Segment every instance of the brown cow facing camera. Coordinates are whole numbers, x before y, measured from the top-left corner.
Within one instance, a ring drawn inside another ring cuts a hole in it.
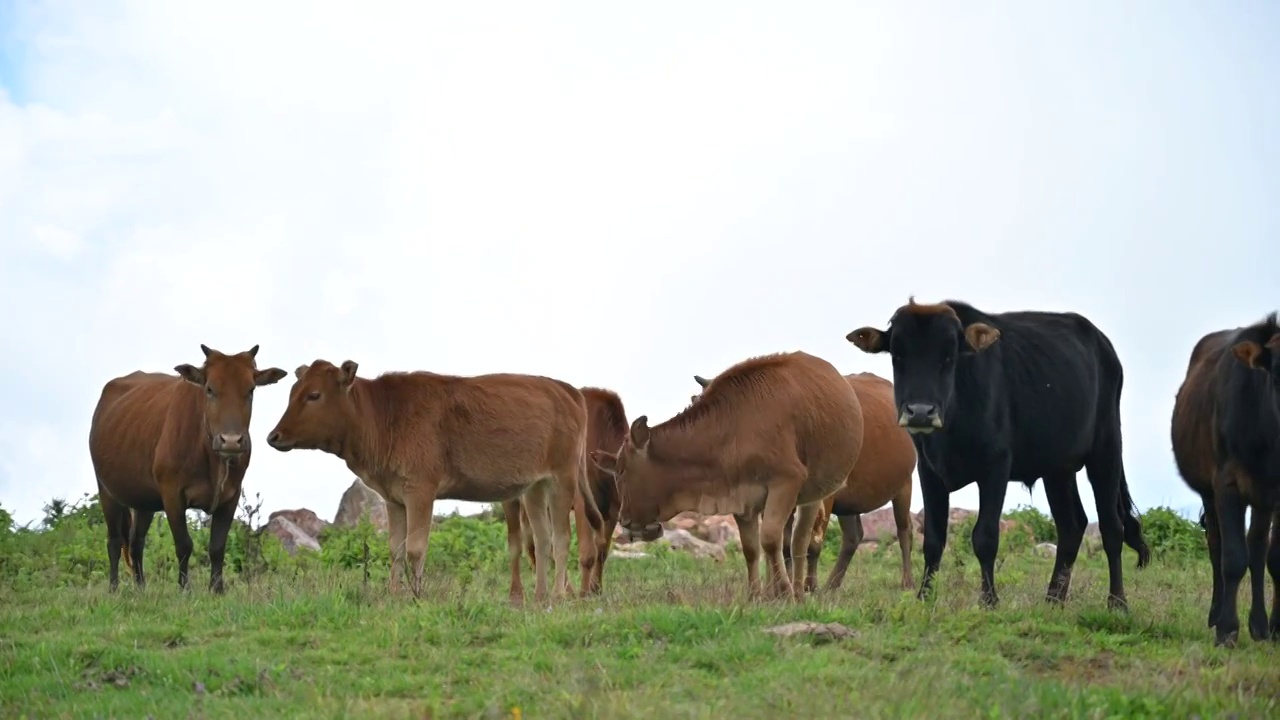
[[[385,499],[390,533],[392,592],[401,588],[401,564],[408,564],[411,591],[419,595],[435,500],[448,499],[481,502],[505,502],[520,499],[529,506],[536,553],[536,600],[546,601],[548,564],[555,557],[555,595],[561,595],[565,585],[569,536],[569,516],[576,488],[586,484],[586,408],[581,394],[573,385],[545,377],[516,374],[494,374],[466,377],[425,372],[388,372],[371,379],[357,377],[357,363],[348,359],[338,367],[323,359],[298,367],[287,407],[267,441],[276,450],[315,449],[341,457],[353,473]],[[511,577],[510,600],[517,605],[523,602],[523,589],[518,572]],[[522,548],[518,534],[508,539],[508,554],[517,569]],[[603,523],[594,502],[586,503],[588,523],[597,530]]]
[[[156,512],[164,510],[173,536],[179,568],[179,587],[188,587],[188,566],[193,547],[185,515],[187,508],[198,508],[212,515],[209,551],[211,569],[210,590],[222,594],[225,546],[251,456],[249,429],[255,388],[276,383],[288,374],[280,368],[257,369],[255,359],[259,346],[230,356],[201,344],[206,359],[199,368],[186,363],[175,368],[177,375],[137,371],[106,382],[90,423],[89,448],[107,528],[110,590],[118,588],[118,567],[122,554],[139,587],[144,586],[143,558],[146,537]]]
[[[796,583],[786,573],[782,553],[784,528],[794,509],[800,509],[792,543],[799,553],[806,553],[816,515],[823,499],[840,489],[857,461],[863,444],[862,416],[858,397],[844,377],[827,361],[800,351],[753,358],[734,365],[716,378],[697,401],[667,421],[650,428],[645,415],[635,419],[619,453],[592,450],[591,457],[598,467],[615,476],[622,503],[619,521],[629,539],[653,540],[662,534],[661,522],[685,510],[706,514],[733,513],[739,527],[751,596],[760,592],[756,561],[762,549],[770,566],[770,594],[798,598],[803,594],[803,564],[797,564]]]

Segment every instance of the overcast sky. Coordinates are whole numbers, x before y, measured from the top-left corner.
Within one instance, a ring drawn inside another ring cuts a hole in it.
[[[117,374],[201,362],[201,342],[230,353],[261,343],[260,366],[355,359],[363,376],[404,368],[463,374],[513,370],[612,388],[654,425],[682,409],[695,382],[751,355],[803,348],[846,371],[892,375],[887,359],[862,354],[843,338],[859,325],[882,325],[905,299],[965,299],[986,310],[1078,310],[1109,334],[1126,368],[1122,409],[1127,470],[1137,505],[1199,510],[1172,464],[1168,416],[1192,346],[1205,331],[1252,322],[1280,304],[1274,251],[1280,234],[1280,6],[1273,3],[1108,2],[900,3],[498,3],[176,2],[0,2],[0,296],[7,322],[0,362],[0,503],[26,523],[48,499],[96,490],[86,445],[90,417],[103,383]],[[317,451],[277,453],[264,440],[286,405],[291,377],[259,393],[252,425],[256,449],[245,486],[270,510],[305,506],[330,519],[352,477],[341,460]],[[1045,510],[1043,493],[1010,486],[1007,508],[1029,501]],[[973,487],[952,496],[952,505],[977,507]],[[1084,472],[1079,478],[1089,518],[1097,517]]]

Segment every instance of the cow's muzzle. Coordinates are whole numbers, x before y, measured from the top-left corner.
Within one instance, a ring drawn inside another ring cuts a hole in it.
[[[236,457],[242,454],[247,448],[248,443],[245,435],[240,433],[221,433],[214,436],[212,443],[214,451],[225,458],[229,458]]]
[[[293,449],[295,442],[285,439],[279,430],[274,430],[268,435],[267,440],[268,445],[277,450],[282,452],[286,452]]]
[[[901,411],[898,424],[903,427],[910,433],[928,434],[943,427],[943,421],[936,405],[925,403],[909,403],[903,405]]]

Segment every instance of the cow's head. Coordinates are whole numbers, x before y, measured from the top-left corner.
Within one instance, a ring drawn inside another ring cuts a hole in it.
[[[280,451],[288,451],[292,449],[318,449],[337,454],[355,419],[356,407],[350,392],[356,378],[358,363],[348,360],[337,366],[325,360],[317,360],[310,365],[299,366],[295,372],[296,380],[290,392],[289,402],[282,416],[267,438],[268,445]]]
[[[1260,324],[1250,328],[1249,334],[1257,335],[1256,339],[1248,339],[1238,342],[1232,347],[1232,351],[1238,361],[1250,369],[1269,373],[1272,381],[1273,398],[1280,398],[1280,329],[1276,313],[1272,313]],[[1259,342],[1263,337],[1268,339]]]
[[[200,387],[204,395],[204,427],[212,449],[224,458],[237,457],[250,447],[249,431],[255,387],[274,384],[287,375],[281,368],[257,369],[255,359],[260,346],[256,345],[247,351],[228,355],[201,344],[201,349],[205,356],[205,362],[199,367],[188,364],[177,365],[174,369],[185,381]]]
[[[647,424],[647,416],[640,416],[632,422],[630,430],[617,454],[595,449],[590,453],[593,463],[601,470],[614,476],[621,500],[619,523],[623,528],[623,542],[632,542],[639,540],[650,542],[662,536],[663,529],[659,519],[661,508],[655,489],[659,471],[649,457],[650,430]]]
[[[894,389],[899,412],[899,424],[912,433],[929,433],[944,427],[948,408],[954,398],[956,365],[960,357],[985,351],[1000,338],[1000,330],[981,322],[964,326],[953,309],[945,304],[930,305],[918,304],[912,299],[896,311],[887,330],[864,327],[849,333],[846,339],[867,353],[890,352],[892,361]]]

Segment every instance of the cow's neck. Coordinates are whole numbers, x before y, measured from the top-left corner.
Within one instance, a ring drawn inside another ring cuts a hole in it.
[[[346,423],[346,432],[337,439],[335,446],[327,449],[345,461],[351,469],[375,474],[383,472],[383,461],[387,454],[383,445],[391,439],[394,397],[376,397],[377,389],[371,380],[357,378],[350,392],[355,411],[351,422]]]

